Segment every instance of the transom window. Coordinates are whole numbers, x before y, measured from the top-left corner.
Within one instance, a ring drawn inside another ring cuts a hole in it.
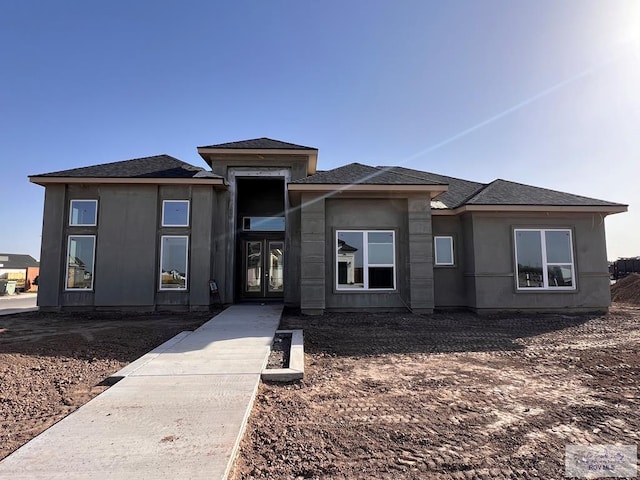
[[[161,243],[160,280],[160,290],[187,290],[188,251],[188,236],[161,236]]]
[[[70,204],[69,225],[72,226],[97,226],[97,200],[71,200]]]
[[[68,237],[67,261],[65,289],[70,290],[74,290],[78,289],[89,290],[93,289],[95,254],[95,235],[73,235]]]
[[[395,290],[395,231],[347,231],[336,231],[336,289],[341,290]]]
[[[440,266],[450,266],[454,265],[453,240],[453,236],[434,236],[435,265]]]
[[[520,290],[544,289],[549,290],[575,290],[575,272],[573,256],[572,230],[566,229],[514,229],[517,287]]]
[[[162,225],[164,227],[185,227],[189,226],[189,200],[163,200]]]

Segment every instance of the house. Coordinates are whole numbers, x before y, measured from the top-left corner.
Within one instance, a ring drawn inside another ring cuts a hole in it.
[[[198,152],[211,170],[195,167],[167,155],[161,155],[31,176],[30,181],[45,187],[39,304],[42,310],[131,308],[136,309],[208,309],[212,301],[208,282],[215,278],[223,303],[276,300],[309,314],[360,309],[428,313],[440,308],[466,308],[481,312],[504,310],[542,311],[551,310],[576,311],[607,310],[610,300],[604,225],[604,216],[626,211],[626,205],[500,180],[485,184],[397,166],[374,167],[354,162],[329,171],[317,171],[318,149],[265,138],[198,147]]]
[[[15,289],[19,291],[32,291],[37,290],[37,285],[33,283],[39,274],[39,262],[29,255],[23,254],[0,253],[0,292],[4,292],[6,288],[6,282],[11,281],[16,281]]]

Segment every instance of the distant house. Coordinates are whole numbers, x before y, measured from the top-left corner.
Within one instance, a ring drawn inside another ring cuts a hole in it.
[[[167,155],[155,156],[31,176],[30,181],[46,187],[43,231],[40,306],[43,310],[71,308],[208,309],[212,301],[208,282],[214,278],[224,303],[275,300],[298,308],[308,314],[345,310],[407,310],[428,314],[437,308],[467,308],[481,312],[504,310],[605,310],[611,304],[603,217],[628,210],[626,205],[500,180],[487,184],[396,166],[376,167],[354,162],[329,171],[317,171],[318,149],[264,138],[198,147],[198,151],[211,170],[195,167]]]
[[[37,290],[37,286],[33,283],[39,274],[39,262],[29,255],[23,254],[0,253],[0,282],[7,281],[16,281],[16,289],[20,291],[28,291]],[[4,290],[4,288],[0,288],[0,290]]]

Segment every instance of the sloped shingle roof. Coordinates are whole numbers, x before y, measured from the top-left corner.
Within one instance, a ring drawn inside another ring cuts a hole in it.
[[[198,147],[199,148],[224,149],[261,149],[265,150],[272,149],[303,150],[317,150],[316,148],[289,143],[264,137],[260,138],[254,139],[204,146]]]
[[[606,201],[548,189],[497,179],[484,187],[465,202],[468,205],[532,205],[555,206],[624,206],[620,204]]]
[[[335,184],[339,185],[358,184],[389,185],[442,185],[441,182],[427,180],[395,172],[389,169],[374,167],[357,163],[352,163],[347,165],[330,170],[317,173],[311,176],[291,182],[298,184]]]
[[[0,253],[0,264],[2,264],[2,268],[18,268],[39,267],[39,262],[35,260],[31,255],[22,254]]]
[[[199,174],[204,174],[208,177],[222,178],[201,168],[194,166],[165,154],[159,155],[78,168],[36,175],[32,177],[75,177],[98,178],[192,178]]]
[[[379,167],[389,169],[394,172],[422,179],[426,181],[431,181],[449,185],[448,191],[437,196],[436,200],[443,203],[448,208],[456,208],[461,205],[471,196],[479,190],[483,188],[485,184],[477,182],[421,171],[403,167]]]

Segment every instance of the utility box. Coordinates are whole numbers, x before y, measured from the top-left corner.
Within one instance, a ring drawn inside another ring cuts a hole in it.
[[[15,294],[17,282],[15,281],[7,281],[6,284],[6,294],[9,295],[13,295]]]

